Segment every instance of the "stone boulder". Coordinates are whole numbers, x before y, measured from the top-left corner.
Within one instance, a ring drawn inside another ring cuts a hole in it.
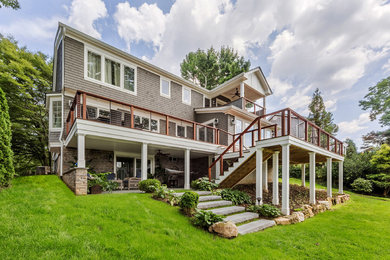
[[[318,205],[323,205],[325,208],[324,212],[326,210],[330,210],[331,208],[332,202],[329,201],[329,197],[327,201],[321,201],[317,202],[320,204]],[[330,197],[331,201],[334,201],[331,199]],[[323,212],[322,210],[321,212]]]
[[[302,209],[303,207],[302,213],[304,214],[304,218],[306,219],[309,218],[314,217],[313,208],[312,206],[308,205],[303,205]]]
[[[217,234],[222,237],[228,238],[232,238],[237,237],[238,233],[238,231],[237,227],[233,222],[229,221],[225,222],[218,222],[209,227],[209,231]]]
[[[298,221],[299,222],[303,222],[305,219],[303,212],[294,212],[291,214],[297,217],[295,217]]]
[[[289,218],[285,217],[277,217],[279,218],[275,218],[274,221],[275,221],[277,225],[287,225],[291,224],[291,220]]]

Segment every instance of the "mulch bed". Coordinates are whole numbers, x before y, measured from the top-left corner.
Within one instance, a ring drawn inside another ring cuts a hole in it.
[[[294,210],[300,208],[305,204],[309,204],[310,192],[309,188],[300,186],[301,185],[290,184],[290,209]],[[241,184],[234,187],[234,189],[243,191],[248,193],[251,197],[254,202],[256,199],[256,193],[255,184]],[[268,204],[272,204],[272,183],[268,183],[268,192],[263,192],[263,203]],[[327,192],[324,190],[316,190],[316,201],[327,200]],[[282,194],[281,189],[282,191],[282,185],[283,184],[279,183],[279,204],[277,207],[281,208]]]

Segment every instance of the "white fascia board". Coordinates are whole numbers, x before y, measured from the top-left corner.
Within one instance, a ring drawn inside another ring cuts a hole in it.
[[[62,95],[62,93],[48,93],[46,94],[46,98],[45,105],[48,110],[49,104],[49,102],[50,98],[55,97],[61,97]]]
[[[336,160],[343,161],[344,157],[340,155],[336,154],[316,145],[312,144],[309,143],[303,140],[290,136],[284,136],[282,137],[272,138],[264,140],[257,141],[257,147],[261,148],[265,148],[271,146],[288,144],[297,146],[306,150],[320,154],[324,156],[332,158]]]
[[[232,105],[230,106],[215,107],[209,108],[201,108],[195,109],[195,112],[199,114],[219,113],[231,114],[232,115],[242,117],[246,119],[253,120],[259,117],[249,112],[247,112],[235,106]]]
[[[204,152],[216,153],[221,146],[219,145],[201,142],[188,139],[180,138],[134,129],[127,128],[91,121],[79,119],[76,119],[72,129],[67,138],[65,144],[67,146],[75,134],[81,134],[104,138],[117,139],[123,141],[146,143],[153,145],[169,147],[180,149],[187,149]]]

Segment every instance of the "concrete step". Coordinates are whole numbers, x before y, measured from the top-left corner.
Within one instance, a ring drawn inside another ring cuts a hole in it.
[[[222,199],[221,196],[213,195],[206,196],[208,195],[204,196],[200,196],[199,198],[199,202],[210,201],[216,200],[220,200]]]
[[[251,220],[259,218],[259,216],[257,213],[249,212],[246,212],[242,213],[228,216],[224,219],[227,221],[231,221],[236,224],[245,222]]]
[[[275,221],[271,220],[262,219],[255,221],[245,224],[238,226],[238,233],[242,235],[255,232],[260,231],[273,226],[275,225]]]
[[[199,197],[200,196],[212,195],[212,192],[208,191],[193,191],[197,193],[198,193]],[[173,193],[174,196],[179,197],[183,195],[184,193],[185,192],[180,192],[178,193]]]
[[[208,210],[218,215],[228,215],[236,213],[243,212],[245,211],[245,207],[237,206],[230,206],[232,207],[227,207],[214,209]]]
[[[197,209],[208,209],[212,208],[225,206],[229,206],[233,204],[231,201],[220,200],[218,201],[214,201],[202,202],[198,203]]]

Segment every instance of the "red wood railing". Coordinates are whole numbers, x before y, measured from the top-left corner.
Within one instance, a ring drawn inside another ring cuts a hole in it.
[[[262,106],[244,97],[243,98],[243,109],[249,112],[258,116],[264,115],[266,112],[265,108]]]
[[[227,146],[229,142],[229,139],[234,139],[233,134],[221,129],[200,123],[172,116],[159,112],[132,105],[93,94],[81,91],[77,91],[71,106],[66,122],[66,135],[68,135],[71,130],[76,119],[92,120],[115,125],[119,125],[134,129],[138,129],[155,133],[167,135],[171,135],[174,131],[173,136],[178,137],[222,145]],[[87,109],[88,103],[87,97],[89,97],[108,102],[108,106],[105,110],[109,111],[109,116],[102,121],[89,118]],[[141,113],[140,118],[147,114],[149,115],[148,130],[136,126],[135,121],[135,111]],[[170,132],[170,123],[181,123],[185,128],[186,136],[178,136],[175,130]],[[165,119],[165,126],[162,127],[159,120],[157,120],[158,128],[157,126],[158,131],[151,131],[151,123],[153,116]],[[113,115],[112,106],[116,106],[120,105],[125,107],[127,111],[120,110],[120,117]],[[127,123],[124,122],[122,113],[130,117]],[[188,131],[188,127],[192,127],[192,132]],[[163,133],[162,128],[166,131]],[[204,138],[200,138],[202,134]],[[222,136],[226,138],[221,138]]]
[[[257,117],[242,133],[234,135],[234,140],[209,167],[208,170],[209,179],[211,182],[211,172],[213,167],[218,163],[220,164],[220,175],[223,176],[224,170],[223,166],[224,158],[223,160],[225,154],[230,151],[236,152],[236,143],[238,143],[238,147],[239,157],[242,157],[244,148],[243,141],[246,135],[249,135],[251,139],[251,146],[255,146],[255,139],[258,141],[266,139],[289,135],[313,144],[340,155],[344,155],[343,143],[327,132],[294,111],[288,108]],[[262,118],[265,122],[272,123],[269,125],[261,127]],[[267,128],[270,134],[267,138],[266,134]],[[257,130],[252,128],[257,126]]]

